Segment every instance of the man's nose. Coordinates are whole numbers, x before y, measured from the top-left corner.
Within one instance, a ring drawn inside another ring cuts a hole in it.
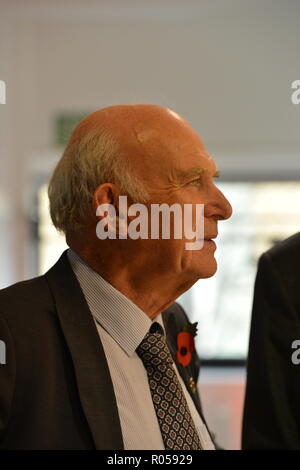
[[[205,217],[214,217],[219,220],[225,220],[230,218],[233,212],[232,207],[230,203],[223,193],[218,188],[214,188],[216,189],[214,196],[211,201],[211,202],[205,205]]]

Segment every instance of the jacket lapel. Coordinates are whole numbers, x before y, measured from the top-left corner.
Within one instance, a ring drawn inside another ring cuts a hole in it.
[[[178,370],[197,409],[203,421],[205,421],[203,414],[201,405],[200,398],[197,391],[193,392],[190,385],[190,379],[192,378],[197,385],[198,374],[198,370],[196,374],[191,361],[190,365],[184,367],[178,362],[177,357],[177,336],[183,327],[183,322],[180,320],[182,316],[180,312],[175,312],[176,304],[173,305],[163,312],[162,311],[162,316],[165,327],[167,344],[168,344],[171,354]]]
[[[45,275],[53,295],[59,320],[73,361],[77,385],[82,406],[93,437],[96,449],[107,449],[122,450],[124,447],[116,400],[107,362],[105,355],[95,324],[76,277],[69,264],[65,251],[60,259]]]

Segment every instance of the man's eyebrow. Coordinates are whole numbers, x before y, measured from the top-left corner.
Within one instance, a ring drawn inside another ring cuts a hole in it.
[[[197,168],[192,168],[188,170],[181,170],[177,169],[175,173],[170,177],[169,175],[169,180],[172,185],[178,188],[179,188],[188,183],[194,181],[198,179],[199,181],[203,176],[203,175],[209,171],[209,169],[207,168],[195,167]],[[213,178],[218,178],[220,175],[220,171],[218,170],[217,169],[213,175]]]
[[[176,183],[179,184],[184,184],[188,182],[193,179],[200,178],[209,170],[205,168],[201,168],[197,167],[198,168],[194,168],[187,170],[178,170],[177,169],[175,179],[176,177]]]

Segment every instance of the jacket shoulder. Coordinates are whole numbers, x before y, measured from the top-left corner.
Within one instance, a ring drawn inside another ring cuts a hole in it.
[[[299,298],[299,290],[298,286],[300,281],[300,274],[299,270],[300,260],[300,233],[296,233],[296,234],[278,243],[273,247],[267,251],[260,257],[259,264],[259,271],[265,275],[272,272],[276,277],[279,283],[285,284],[288,291],[291,295]]]
[[[276,244],[265,253],[266,256],[270,258],[274,262],[280,263],[281,261],[297,259],[299,262],[300,258],[300,232],[299,232],[284,240]]]
[[[16,324],[21,325],[28,322],[30,314],[30,322],[34,321],[34,317],[41,314],[42,310],[50,310],[53,305],[53,301],[52,296],[44,275],[20,282],[19,282],[0,290],[0,315],[6,319],[7,323],[11,325]]]

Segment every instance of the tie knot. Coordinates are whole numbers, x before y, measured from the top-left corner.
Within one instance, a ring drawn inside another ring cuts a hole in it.
[[[171,364],[173,360],[165,340],[163,329],[160,324],[156,322],[152,324],[150,329],[136,350],[137,353],[142,360],[144,365],[146,369],[153,369],[164,364]]]
[[[162,326],[157,322],[153,322],[149,330],[150,333],[157,333],[161,335],[162,336],[164,336],[164,332]]]

